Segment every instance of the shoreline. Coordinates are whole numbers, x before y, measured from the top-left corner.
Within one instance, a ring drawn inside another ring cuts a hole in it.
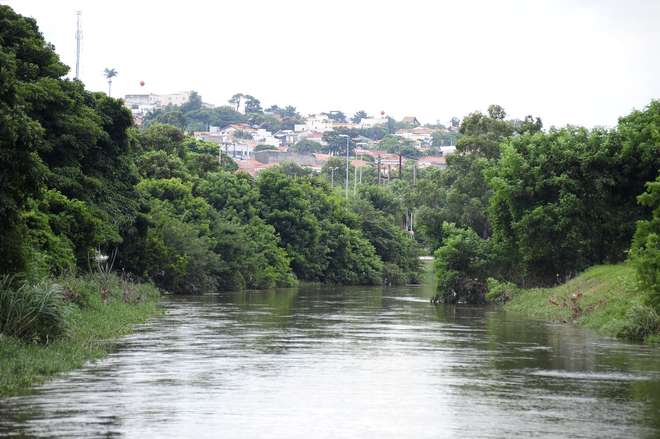
[[[644,294],[638,290],[634,267],[629,262],[613,265],[600,265],[592,267],[564,284],[548,288],[519,289],[513,293],[511,299],[502,306],[506,311],[523,315],[529,318],[575,324],[591,329],[602,335],[615,337],[629,341],[653,344],[660,343],[660,328],[650,329],[653,318],[648,313],[650,308],[644,305]]]
[[[118,276],[112,275],[103,279],[96,275],[53,280],[59,285],[63,285],[65,293],[76,295],[85,298],[78,303],[67,303],[67,310],[65,320],[67,328],[66,333],[48,344],[35,343],[18,338],[0,334],[0,397],[4,398],[29,393],[34,385],[40,384],[61,373],[80,368],[87,362],[103,358],[112,352],[119,338],[133,332],[135,326],[161,313],[158,303],[161,295],[158,289],[152,284],[123,282]],[[101,298],[99,292],[103,286],[108,288],[107,297]]]

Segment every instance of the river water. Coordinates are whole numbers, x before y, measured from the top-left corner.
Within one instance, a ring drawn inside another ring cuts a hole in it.
[[[427,302],[431,291],[422,287],[390,288],[340,288],[304,287],[296,289],[187,297],[167,297],[162,301],[167,314],[139,327],[136,333],[120,341],[112,355],[36,388],[30,395],[0,400],[0,436],[36,437],[219,438],[483,438],[539,437],[576,438],[660,438],[660,350],[614,341],[575,327],[525,320],[493,307],[433,306]]]

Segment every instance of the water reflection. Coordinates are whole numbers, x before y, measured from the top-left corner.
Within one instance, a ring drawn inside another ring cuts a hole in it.
[[[492,307],[434,306],[427,303],[433,289],[417,287],[383,289],[306,286],[301,288],[190,297],[174,297],[166,299],[167,315],[142,326],[137,333],[123,340],[112,356],[39,387],[32,395],[0,400],[0,436],[53,437],[287,437],[532,437],[657,437],[660,433],[660,353],[647,347],[618,343],[570,326],[523,320]]]

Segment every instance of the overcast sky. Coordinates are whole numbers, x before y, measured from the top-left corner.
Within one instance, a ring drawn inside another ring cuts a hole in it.
[[[180,1],[0,0],[22,14],[34,17],[46,39],[54,44],[64,63],[75,66],[75,10],[82,10],[83,39],[80,77],[91,90],[108,90],[102,69],[113,66],[120,73],[113,83],[113,96],[142,92],[165,93],[196,89],[206,102],[220,105],[238,91],[259,97],[263,105],[294,105],[303,113],[339,110],[350,113],[363,109],[372,114],[382,110],[396,118],[414,114],[423,122],[447,121],[455,115],[460,117],[494,103],[501,104],[512,118],[532,114],[542,117],[546,126],[570,123],[587,126],[616,124],[617,118],[660,97],[660,0],[507,1],[485,0],[463,1],[385,1],[339,0],[327,1],[249,0],[218,2],[195,0]]]

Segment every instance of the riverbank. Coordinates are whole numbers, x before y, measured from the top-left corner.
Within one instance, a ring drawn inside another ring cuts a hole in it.
[[[85,362],[105,356],[112,350],[117,338],[131,332],[134,325],[143,322],[160,312],[157,304],[160,294],[154,285],[131,282],[118,276],[97,274],[83,277],[70,277],[42,282],[40,286],[52,288],[58,293],[56,299],[63,308],[62,334],[48,343],[29,341],[24,337],[0,335],[0,397],[26,393],[31,386],[41,383],[56,374],[81,367]]]
[[[613,265],[602,265],[593,267],[566,283],[552,288],[541,288],[517,290],[505,305],[505,309],[512,312],[520,313],[532,318],[573,323],[592,329],[602,334],[622,338],[641,340],[651,343],[660,343],[660,323],[657,317],[649,308],[643,305],[643,294],[638,290],[634,268],[628,263]]]

